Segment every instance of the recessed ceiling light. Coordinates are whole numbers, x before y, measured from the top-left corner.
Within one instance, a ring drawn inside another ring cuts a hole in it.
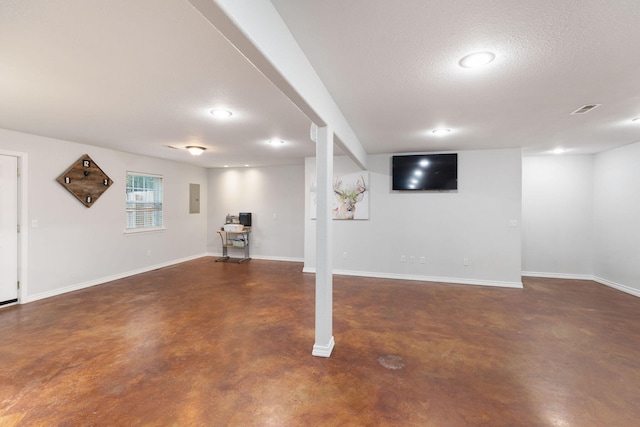
[[[436,129],[432,131],[433,134],[439,136],[443,136],[449,134],[451,131],[451,129],[445,128],[439,128],[441,129]]]
[[[250,167],[250,165],[249,164],[245,164],[244,167]]]
[[[495,54],[488,51],[484,51],[470,54],[460,59],[459,64],[461,67],[468,68],[473,68],[483,66],[492,62],[495,58]]]
[[[567,149],[560,147],[559,147],[552,150],[551,153],[556,154],[562,154],[568,151]]]
[[[189,152],[191,154],[195,156],[198,156],[202,154],[206,149],[205,147],[197,146],[187,146],[186,148]]]
[[[222,167],[227,168],[229,167],[229,165],[225,165]]]
[[[209,112],[215,117],[222,118],[227,118],[231,116],[232,116],[233,113],[231,111],[224,109],[213,109]]]

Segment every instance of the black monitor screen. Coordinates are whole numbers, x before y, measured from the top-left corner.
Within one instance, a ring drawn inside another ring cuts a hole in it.
[[[398,190],[428,191],[431,190],[457,190],[457,153],[451,153],[449,154],[401,155],[392,157],[392,190]]]

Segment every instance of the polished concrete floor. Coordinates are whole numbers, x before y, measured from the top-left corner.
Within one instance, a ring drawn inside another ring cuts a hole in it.
[[[0,310],[0,425],[5,426],[505,426],[640,426],[640,299],[588,281],[524,278],[524,289],[509,289],[335,276],[334,281],[334,335],[337,343],[331,359],[311,357],[314,340],[314,276],[301,273],[301,264],[253,260],[244,264],[214,263],[212,258],[204,258],[48,299]]]

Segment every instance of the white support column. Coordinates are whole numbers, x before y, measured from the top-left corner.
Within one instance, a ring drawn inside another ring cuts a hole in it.
[[[332,222],[331,205],[333,182],[333,133],[328,126],[318,128],[312,124],[312,136],[316,130],[317,190],[316,251],[316,301],[315,324],[315,343],[313,347],[312,356],[330,357],[335,343],[332,333],[332,239]]]
[[[367,153],[329,92],[270,0],[188,0],[220,33],[268,79],[278,88],[314,123],[320,126],[330,125],[337,145],[362,169],[366,169]]]

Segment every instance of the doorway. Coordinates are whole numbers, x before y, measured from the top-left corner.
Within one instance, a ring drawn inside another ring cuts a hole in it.
[[[18,185],[18,158],[13,156],[0,155],[0,306],[18,302]]]

